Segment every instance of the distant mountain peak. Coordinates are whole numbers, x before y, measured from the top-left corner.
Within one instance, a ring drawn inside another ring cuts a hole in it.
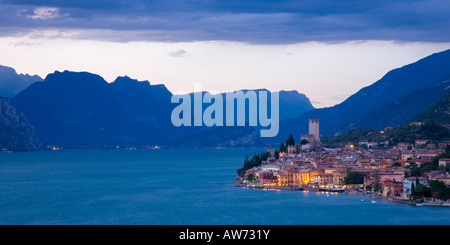
[[[124,76],[119,76],[115,79],[113,83],[118,84],[140,84],[142,86],[149,86],[151,85],[149,81],[148,80],[140,81],[136,79],[133,79],[126,75]]]
[[[44,80],[44,82],[49,83],[57,83],[62,85],[77,84],[86,86],[95,84],[100,85],[107,84],[107,82],[99,75],[83,71],[82,72],[78,72],[65,70],[66,71],[60,72],[61,71],[56,71],[53,73],[48,74]]]
[[[280,92],[283,92],[289,94],[298,94],[305,95],[301,93],[296,90],[280,90]]]
[[[17,74],[17,73],[14,68],[6,66],[0,65],[0,73],[4,73],[8,72],[9,73],[13,73]]]
[[[38,81],[42,81],[43,79],[37,75],[22,74],[18,74],[15,69],[7,66],[0,65],[0,95],[7,97],[13,97],[22,90],[29,86],[31,84]]]
[[[2,77],[9,76],[18,76],[23,80],[29,80],[32,82],[38,81],[42,81],[43,79],[38,75],[31,75],[27,73],[23,74],[23,73],[18,74],[14,68],[6,66],[0,65],[0,74]]]

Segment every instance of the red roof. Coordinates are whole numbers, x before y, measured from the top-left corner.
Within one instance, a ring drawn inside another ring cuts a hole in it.
[[[391,185],[397,183],[392,180],[385,180],[381,183],[384,185]]]

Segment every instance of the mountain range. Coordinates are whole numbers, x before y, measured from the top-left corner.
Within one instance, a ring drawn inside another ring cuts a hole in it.
[[[340,132],[345,132],[353,129],[368,128],[376,130],[382,130],[387,127],[396,126],[407,123],[420,112],[425,110],[433,105],[448,94],[450,90],[450,80],[447,79],[432,86],[412,92],[403,97],[394,101],[383,107],[353,121],[353,122],[338,130]],[[420,120],[430,119],[431,118],[425,117]]]
[[[42,81],[43,79],[37,75],[19,74],[12,68],[10,67],[0,65],[0,96],[13,98],[18,93],[33,83],[38,81]]]
[[[332,136],[321,138],[321,141],[325,147],[335,148],[336,147],[344,147],[349,144],[359,144],[359,142],[371,142],[380,143],[384,146],[386,142],[391,146],[401,142],[406,142],[415,144],[417,140],[427,140],[430,144],[434,141],[448,141],[450,138],[449,121],[450,123],[450,93],[447,93],[447,95],[427,109],[413,117],[410,121],[395,127],[384,128],[383,130],[377,130],[366,128],[350,130],[337,136]],[[449,86],[448,81],[444,83],[447,87]]]
[[[171,103],[172,93],[163,85],[152,85],[147,81],[140,81],[126,77],[119,77],[110,84],[98,75],[86,72],[58,71],[48,75],[42,82],[37,82],[20,92],[13,100],[14,105],[27,116],[35,128],[38,135],[46,144],[69,147],[124,146],[146,146],[165,145],[194,137],[201,137],[201,131],[210,134],[211,127],[174,127],[171,122],[171,113],[176,104]],[[295,110],[294,115],[299,115],[314,108],[307,97],[295,91],[280,91],[280,107]],[[228,141],[216,143],[223,146],[244,146],[248,141],[248,129],[237,127],[232,130],[227,128],[228,136],[220,138]],[[286,118],[292,113],[283,110],[279,113],[281,118]],[[194,94],[188,94],[193,98]]]
[[[175,147],[250,147],[275,145],[285,141],[291,133],[299,141],[300,135],[308,132],[308,119],[317,117],[320,121],[320,131],[322,137],[341,134],[353,129],[369,128],[378,130],[387,127],[397,126],[409,121],[448,95],[450,75],[450,49],[429,56],[411,64],[392,70],[370,86],[365,87],[341,103],[332,107],[315,109],[305,95],[294,91],[280,91],[280,115],[279,134],[274,138],[259,138],[259,127],[210,127],[204,126],[176,127],[171,124],[171,112],[178,105],[171,103],[172,93],[162,84],[152,84],[147,81],[139,81],[126,76],[117,78],[114,82],[108,83],[101,76],[87,72],[57,71],[47,75],[44,80],[35,82],[20,91],[11,101],[11,107],[24,114],[34,129],[38,138],[45,144],[67,147],[162,146]],[[190,98],[194,98],[194,93],[190,93]],[[266,90],[252,90],[257,92]],[[205,110],[207,104],[201,109]]]
[[[101,76],[85,72],[73,72],[65,71],[50,74],[41,82],[36,82],[18,94],[13,100],[14,105],[26,114],[30,121],[35,126],[38,136],[47,144],[65,146],[118,146],[147,144],[149,145],[164,144],[174,132],[169,132],[170,118],[167,113],[171,111],[171,104],[164,100],[171,94],[164,86],[152,85],[146,81],[141,82],[125,77],[119,77],[112,83],[108,83]]]
[[[44,150],[45,147],[36,135],[34,128],[29,122],[24,115],[13,106],[10,98],[0,97],[0,151],[25,151]]]
[[[390,71],[379,80],[372,84],[363,88],[353,95],[341,103],[332,107],[316,109],[306,112],[298,117],[280,122],[280,132],[277,137],[265,140],[268,142],[282,142],[287,138],[289,134],[303,134],[308,132],[308,118],[316,118],[320,120],[320,132],[322,137],[338,135],[350,129],[367,128],[373,127],[380,128],[388,126],[397,126],[404,122],[408,122],[413,117],[443,97],[448,93],[446,82],[450,77],[450,50],[445,51],[433,54],[418,61]],[[404,103],[409,102],[403,106],[397,106],[400,102]],[[445,85],[439,85],[440,82]],[[398,118],[400,114],[402,118]],[[378,122],[374,124],[374,120]]]
[[[425,121],[426,120],[430,120],[440,125],[445,125],[447,128],[449,123],[450,125],[450,93],[446,93],[448,94],[442,99],[424,111],[415,116],[412,120],[412,121],[417,122]]]

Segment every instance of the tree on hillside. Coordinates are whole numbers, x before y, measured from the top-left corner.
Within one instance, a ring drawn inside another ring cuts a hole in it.
[[[286,152],[286,147],[284,143],[282,143],[280,144],[280,148],[279,152]]]
[[[286,147],[289,146],[294,146],[295,144],[295,142],[292,134],[290,134],[288,140],[286,140]]]
[[[265,161],[267,160],[269,156],[269,152],[263,152],[265,153],[256,154],[249,160],[247,155],[245,161],[244,159],[244,164],[242,168],[238,169],[237,172],[239,176],[243,176],[247,170],[261,165],[263,161]]]

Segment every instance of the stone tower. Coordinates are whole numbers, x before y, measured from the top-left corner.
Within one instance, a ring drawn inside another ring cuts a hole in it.
[[[309,119],[309,134],[314,135],[314,139],[316,142],[320,142],[319,125],[319,119]]]

